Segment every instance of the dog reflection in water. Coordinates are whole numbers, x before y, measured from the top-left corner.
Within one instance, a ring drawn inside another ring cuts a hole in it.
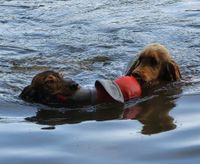
[[[71,109],[73,110],[65,109],[59,110],[56,108],[39,108],[35,116],[30,117],[26,118],[27,121],[34,122],[38,124],[45,125],[52,127],[56,127],[56,125],[67,124],[73,124],[91,120],[101,121],[110,120],[115,120],[115,119],[119,120],[124,119],[133,120],[137,120],[142,123],[143,127],[140,133],[149,135],[150,134],[160,133],[166,131],[172,130],[176,128],[173,117],[169,115],[169,112],[176,106],[175,103],[177,97],[181,92],[180,87],[175,85],[169,85],[166,92],[166,88],[161,89],[158,87],[148,93],[144,94],[148,97],[153,93],[155,96],[147,100],[135,104],[134,100],[129,103],[128,107],[123,104],[118,104],[112,103],[93,106],[89,106],[81,108]]]

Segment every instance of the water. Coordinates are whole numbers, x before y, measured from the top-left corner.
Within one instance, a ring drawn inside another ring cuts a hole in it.
[[[91,0],[83,1],[59,0],[55,1],[49,0],[24,1],[14,0],[0,0],[0,103],[0,147],[0,163],[66,163],[111,163],[115,164],[134,163],[196,163],[200,160],[199,125],[200,71],[200,39],[200,2],[196,0],[154,0],[150,1],[124,0],[119,1],[105,0]],[[66,76],[71,77],[82,85],[90,86],[94,84],[95,80],[101,78],[113,79],[123,74],[123,70],[130,59],[134,56],[146,45],[153,42],[158,42],[165,45],[180,66],[183,78],[181,82],[168,84],[154,90],[147,96],[137,100],[130,101],[123,106],[108,104],[73,109],[65,108],[56,109],[24,102],[17,97],[24,86],[28,85],[35,74],[44,70],[52,69],[61,72]]]

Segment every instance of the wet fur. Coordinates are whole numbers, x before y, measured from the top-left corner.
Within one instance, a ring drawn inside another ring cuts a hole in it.
[[[46,71],[36,75],[32,80],[31,84],[24,88],[20,95],[20,97],[24,100],[28,102],[42,103],[43,104],[49,105],[59,103],[55,100],[57,100],[56,96],[60,94],[61,95],[68,97],[70,97],[79,87],[79,85],[74,81],[70,79],[64,79],[62,75],[56,72],[52,71]]]
[[[130,69],[127,74],[128,75],[132,75],[136,77],[143,87],[147,86],[149,87],[153,85],[155,85],[161,82],[162,81],[176,81],[181,79],[181,77],[180,70],[178,65],[172,58],[167,48],[160,44],[156,43],[149,45],[142,50],[139,54],[135,62]]]

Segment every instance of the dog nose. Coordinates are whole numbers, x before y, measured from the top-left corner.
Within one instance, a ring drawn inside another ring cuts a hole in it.
[[[79,85],[78,83],[77,85],[77,83],[73,81],[70,85],[70,88],[73,89],[77,89]]]

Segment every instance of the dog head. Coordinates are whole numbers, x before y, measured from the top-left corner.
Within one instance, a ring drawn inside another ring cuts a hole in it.
[[[144,50],[139,54],[138,58],[132,66],[127,74],[128,75],[132,75],[144,83],[150,83],[164,81],[174,81],[178,80],[182,77],[181,76],[178,64],[173,60],[169,52],[164,46],[160,44],[154,43],[155,44],[151,44],[144,48]]]
[[[64,79],[63,76],[56,72],[52,71],[46,71],[36,75],[32,80],[31,85],[28,86],[24,88],[20,95],[20,97],[24,100],[29,102],[33,102],[45,104],[56,103],[57,101],[57,96],[61,95],[67,97],[68,97],[74,94],[79,87],[79,86],[77,83],[70,79]]]

